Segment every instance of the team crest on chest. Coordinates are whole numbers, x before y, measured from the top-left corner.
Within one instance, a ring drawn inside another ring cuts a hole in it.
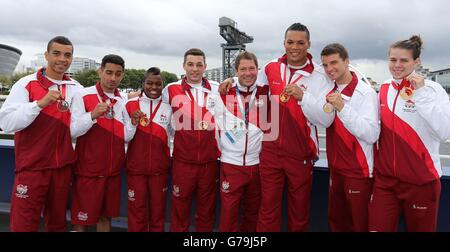
[[[159,117],[159,123],[164,124],[162,125],[167,125],[169,122],[169,117],[167,115],[163,114],[162,113]]]
[[[416,111],[415,102],[411,100],[408,100],[404,103],[403,112],[408,113],[416,113]]]

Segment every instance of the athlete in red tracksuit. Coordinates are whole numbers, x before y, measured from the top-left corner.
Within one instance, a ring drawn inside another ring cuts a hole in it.
[[[170,152],[168,144],[169,133],[169,128],[172,112],[171,108],[167,103],[162,103],[161,94],[163,87],[163,80],[160,74],[159,68],[153,67],[147,71],[143,86],[143,93],[138,97],[128,101],[126,105],[127,111],[130,117],[136,117],[141,118],[134,137],[128,145],[127,156],[128,203],[128,231],[133,232],[164,232],[166,204],[166,193],[167,189]]]
[[[111,225],[111,218],[119,216],[120,204],[121,181],[120,172],[125,164],[125,145],[133,136],[136,130],[136,126],[132,125],[130,118],[125,108],[125,102],[117,89],[124,74],[124,61],[119,55],[107,55],[102,60],[102,65],[99,71],[100,81],[94,86],[83,89],[73,99],[73,116],[71,122],[71,133],[73,138],[77,138],[76,143],[76,151],[78,155],[78,159],[75,170],[75,179],[73,186],[71,221],[75,226],[75,231],[86,231],[89,225],[97,224],[97,231],[110,231]]]
[[[82,88],[80,84],[63,74],[70,66],[73,56],[73,45],[66,37],[56,37],[49,41],[45,56],[48,62],[47,67],[39,70],[38,72],[20,79],[13,87],[0,111],[0,128],[7,132],[14,132],[16,165],[14,185],[11,196],[10,230],[14,232],[25,232],[38,231],[41,213],[44,213],[46,231],[66,231],[66,214],[71,178],[72,169],[76,156],[71,143],[70,130],[70,122],[71,112],[68,108],[75,93]]]
[[[258,232],[279,231],[281,227],[281,204],[283,191],[286,181],[288,190],[288,231],[307,231],[309,220],[310,198],[312,183],[313,164],[318,156],[318,143],[316,125],[327,127],[332,123],[334,115],[325,113],[322,108],[325,101],[325,96],[332,90],[334,85],[327,77],[321,68],[312,61],[312,57],[307,51],[310,45],[309,34],[307,27],[299,23],[295,23],[287,29],[284,42],[286,55],[267,64],[260,70],[257,83],[265,83],[269,85],[272,98],[272,106],[279,106],[279,113],[274,113],[271,108],[271,134],[264,135],[274,139],[263,140],[262,151],[260,157],[260,171],[262,190],[262,197],[257,228]]]
[[[261,196],[259,169],[259,157],[263,136],[263,131],[268,115],[268,86],[257,86],[256,81],[258,70],[257,57],[252,53],[244,52],[236,57],[236,73],[238,77],[234,79],[234,84],[227,95],[223,94],[216,101],[214,115],[220,131],[220,148],[221,152],[220,187],[221,206],[219,231],[224,232],[255,232]],[[242,202],[242,217],[238,218],[241,204]]]
[[[381,85],[379,93],[381,118],[381,130],[378,154],[375,161],[375,177],[373,194],[369,208],[369,231],[397,231],[399,216],[403,213],[408,231],[425,231],[432,232],[436,229],[441,187],[440,178],[442,174],[439,152],[440,142],[444,141],[450,137],[450,113],[447,109],[449,105],[449,98],[442,86],[415,73],[414,69],[420,64],[420,57],[422,42],[419,36],[413,36],[408,40],[400,41],[393,44],[389,51],[389,69],[394,78]]]
[[[211,232],[214,224],[215,204],[218,175],[217,161],[219,154],[215,132],[215,126],[214,119],[211,113],[214,105],[212,93],[217,93],[218,84],[210,82],[202,77],[206,67],[204,52],[198,49],[190,49],[185,53],[183,66],[186,72],[186,77],[179,81],[168,85],[163,91],[163,101],[171,105],[173,112],[173,118],[175,129],[173,154],[171,211],[170,230],[176,232],[188,232],[190,221],[190,212],[193,195],[196,197],[196,208],[195,221],[196,231],[205,232]]]
[[[368,204],[372,190],[373,172],[374,144],[378,139],[380,130],[379,123],[378,99],[375,90],[359,79],[355,72],[349,71],[349,58],[347,50],[341,44],[330,44],[323,49],[321,55],[323,66],[327,74],[336,84],[335,88],[327,97],[327,104],[323,106],[325,111],[335,114],[334,122],[326,131],[326,143],[328,165],[330,172],[328,215],[330,229],[334,232],[368,232]]]

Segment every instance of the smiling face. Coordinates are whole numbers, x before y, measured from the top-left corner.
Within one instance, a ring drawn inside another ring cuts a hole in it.
[[[346,73],[349,71],[349,59],[343,60],[338,53],[334,53],[336,54],[325,55],[321,57],[323,66],[325,71],[329,78],[337,82],[338,83],[343,83],[345,78]]]
[[[287,57],[288,64],[294,66],[301,66],[305,64],[307,59],[307,53],[310,46],[310,41],[309,43],[307,32],[303,31],[297,31],[291,30],[286,33],[284,44],[285,50]]]
[[[163,89],[163,80],[161,76],[159,75],[154,75],[150,74],[145,81],[143,85],[144,93],[145,91],[146,96],[152,99],[156,99],[160,97]]]
[[[413,51],[411,50],[400,48],[391,48],[389,52],[389,69],[394,79],[403,79],[410,75],[419,64],[420,66],[420,57],[415,60],[413,58]]]
[[[62,79],[63,74],[68,70],[72,62],[73,58],[73,46],[69,45],[65,45],[53,42],[50,46],[48,51],[45,54],[45,58],[48,62],[46,72],[49,77],[57,79]]]
[[[253,85],[256,81],[258,73],[258,69],[256,64],[254,60],[245,59],[241,59],[238,67],[236,70],[236,74],[239,80],[239,83],[244,86],[249,87]]]

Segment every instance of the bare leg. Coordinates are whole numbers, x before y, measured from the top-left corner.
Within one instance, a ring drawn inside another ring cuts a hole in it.
[[[87,232],[87,230],[88,226],[78,225],[74,225],[74,231],[77,232]]]
[[[111,230],[111,220],[110,218],[101,216],[98,223],[97,224],[97,232],[110,232]]]

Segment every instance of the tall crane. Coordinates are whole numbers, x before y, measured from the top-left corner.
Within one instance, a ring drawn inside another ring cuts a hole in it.
[[[223,51],[223,55],[222,59],[223,63],[223,79],[231,77],[235,75],[234,65],[236,57],[240,52],[245,51],[246,48],[245,43],[253,43],[253,37],[248,35],[244,32],[239,31],[237,28],[237,23],[231,19],[227,17],[221,17],[219,20],[220,35],[226,40],[227,44],[221,44]]]

